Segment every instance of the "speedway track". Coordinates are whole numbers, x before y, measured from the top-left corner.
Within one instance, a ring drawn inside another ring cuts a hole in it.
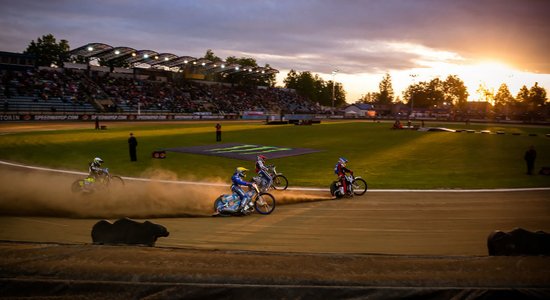
[[[100,219],[114,219],[125,216],[138,219],[146,219],[165,225],[171,233],[170,238],[162,238],[157,242],[157,246],[208,249],[250,250],[317,253],[371,253],[421,255],[486,255],[486,237],[494,230],[509,230],[518,227],[534,230],[550,231],[550,189],[453,190],[449,192],[440,190],[408,191],[369,190],[365,195],[351,199],[335,200],[330,198],[326,189],[299,188],[273,193],[279,204],[273,214],[266,216],[257,215],[233,218],[210,218],[214,196],[228,189],[226,184],[128,178],[125,190],[109,197],[83,199],[67,191],[39,190],[53,185],[66,186],[77,177],[85,174],[78,172],[54,170],[5,162],[1,162],[0,172],[14,178],[26,178],[21,180],[12,180],[12,185],[2,187],[4,199],[0,201],[0,209],[4,212],[0,220],[3,229],[0,233],[0,240],[43,242],[90,243],[90,228]],[[33,181],[34,187],[23,186],[17,189],[17,182],[24,182],[34,176],[42,176]],[[209,186],[198,191],[190,189],[199,185]],[[37,193],[22,192],[29,187]]]
[[[510,230],[516,227],[550,231],[550,189],[479,191],[369,191],[365,195],[351,199],[335,200],[328,197],[328,190],[292,190],[275,193],[279,206],[268,216],[253,215],[245,217],[210,217],[214,196],[227,190],[227,184],[193,187],[197,185],[163,180],[146,181],[128,179],[124,190],[105,197],[77,197],[59,186],[67,186],[82,173],[69,171],[58,172],[42,168],[24,168],[15,164],[1,164],[0,181],[9,183],[0,186],[0,292],[7,297],[54,297],[59,299],[182,298],[288,299],[355,298],[383,299],[394,298],[441,299],[548,299],[550,292],[550,261],[548,257],[487,257],[486,238],[494,230]],[[169,237],[159,239],[154,248],[91,245],[90,229],[100,219],[115,219],[124,216],[148,220],[166,226],[170,232]]]

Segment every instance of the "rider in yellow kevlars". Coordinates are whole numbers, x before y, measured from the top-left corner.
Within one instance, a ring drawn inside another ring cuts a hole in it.
[[[93,183],[98,179],[100,175],[106,172],[105,169],[101,168],[101,166],[104,162],[101,158],[97,157],[95,158],[94,158],[92,162],[89,163],[89,172],[88,177],[84,180],[85,184],[85,186],[87,186]]]

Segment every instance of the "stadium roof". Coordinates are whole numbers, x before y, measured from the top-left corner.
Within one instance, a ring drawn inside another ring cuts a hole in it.
[[[190,68],[199,68],[206,73],[214,73],[239,74],[249,76],[263,76],[278,73],[279,71],[273,68],[267,67],[244,67],[237,64],[228,64],[223,61],[219,61],[213,62],[204,58],[197,58],[189,56],[180,56],[170,53],[161,53],[151,50],[139,50],[125,46],[115,47],[101,43],[88,43],[69,52],[70,57],[84,57],[92,60],[96,59],[106,62],[118,60],[122,60],[132,67],[143,67],[160,68],[175,71],[181,71]]]

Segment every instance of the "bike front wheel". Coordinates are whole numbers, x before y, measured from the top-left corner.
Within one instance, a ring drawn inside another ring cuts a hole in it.
[[[288,186],[288,182],[287,178],[283,175],[276,175],[273,179],[272,185],[275,190],[286,190]]]
[[[116,176],[111,176],[108,183],[109,188],[115,188],[115,189],[123,187],[125,184],[124,180],[119,176],[114,175]]]
[[[353,187],[353,191],[355,195],[364,195],[368,188],[367,184],[365,180],[361,178],[356,178],[352,183]]]
[[[271,194],[267,193],[260,193],[257,197],[255,202],[254,205],[257,212],[261,214],[266,215],[272,213],[275,208],[276,203],[274,198]]]

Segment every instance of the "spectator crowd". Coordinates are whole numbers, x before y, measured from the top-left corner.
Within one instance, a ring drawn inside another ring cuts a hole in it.
[[[52,98],[58,98],[66,102],[79,103],[88,102],[94,105],[99,112],[133,112],[139,109],[145,112],[191,113],[198,112],[217,114],[239,114],[245,111],[257,111],[267,113],[320,113],[322,110],[320,106],[299,95],[294,91],[282,88],[250,87],[238,86],[227,84],[186,80],[160,80],[138,79],[132,74],[114,76],[110,73],[98,73],[90,75],[82,70],[60,69],[43,69],[39,70],[13,71],[2,71],[0,79],[0,97],[4,98],[4,103],[8,104],[20,97],[32,97],[37,101],[47,101]]]

